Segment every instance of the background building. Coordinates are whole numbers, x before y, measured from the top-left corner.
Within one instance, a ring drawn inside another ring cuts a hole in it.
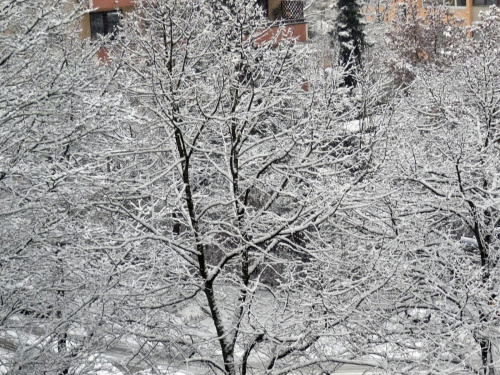
[[[82,21],[82,37],[87,38],[94,37],[99,34],[105,35],[112,32],[117,25],[120,17],[122,13],[125,13],[133,9],[135,0],[88,0],[86,5],[87,5],[89,9],[95,9],[90,13],[85,15]]]
[[[464,19],[467,25],[471,25],[480,20],[479,15],[480,12],[485,10],[485,8],[494,5],[500,6],[500,0],[441,0],[443,5],[449,6],[455,16]],[[379,11],[381,7],[385,7],[398,1],[367,0],[366,2],[367,15],[369,19],[377,10]],[[414,0],[419,8],[425,10],[426,4],[435,3],[435,1],[429,0]]]
[[[93,38],[100,34],[105,35],[111,33],[118,24],[121,15],[133,9],[135,0],[88,0],[86,5],[93,11],[85,16],[82,22],[82,38]],[[295,0],[257,0],[267,13],[270,20],[275,21],[280,21],[285,25],[286,31],[286,35],[296,38],[300,41],[306,41],[308,37],[307,25],[305,21],[304,12],[304,2]],[[275,34],[277,27],[273,27],[265,36],[270,38]]]

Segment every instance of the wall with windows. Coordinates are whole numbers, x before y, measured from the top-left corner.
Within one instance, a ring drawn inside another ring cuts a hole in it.
[[[473,0],[473,5],[476,6],[488,6],[495,5],[500,6],[500,0]]]
[[[500,0],[442,0],[444,5],[449,5],[452,9],[455,15],[464,19],[468,25],[472,25],[472,23],[479,21],[479,13],[484,10],[484,7],[495,5],[500,7]],[[423,0],[423,6],[425,7],[426,0]]]
[[[106,35],[112,33],[122,16],[133,9],[132,0],[127,0],[117,1],[115,6],[110,6],[110,3],[114,3],[116,1],[102,0],[100,1],[94,0],[94,7],[95,11],[85,15],[82,20],[82,25],[81,38],[95,38],[100,34]],[[119,6],[119,4],[128,4],[125,6]]]
[[[478,15],[479,11],[485,9],[481,7],[484,2],[491,4],[492,2],[496,2],[500,3],[500,0],[442,0],[443,5],[451,6],[449,7],[455,17],[465,20],[466,25],[472,25],[473,22],[478,20]],[[391,21],[394,16],[394,7],[398,0],[394,0],[392,8],[387,11],[383,8],[377,9],[373,7],[366,7],[365,10],[367,16],[367,20],[370,21],[378,19],[377,14],[384,14],[384,21]],[[429,0],[414,0],[419,10],[423,16],[425,16],[426,2],[429,3]],[[480,3],[480,7],[476,5]]]
[[[466,7],[466,0],[443,0],[443,5],[448,5],[454,7]]]
[[[303,1],[293,0],[257,0],[264,10],[267,10],[269,18],[273,20],[277,18],[285,22],[283,31],[277,26],[270,27],[263,31],[257,43],[270,40],[278,34],[278,42],[284,38],[293,38],[304,43],[308,38],[308,33],[307,24],[304,18],[304,5]],[[140,0],[88,0],[87,6],[93,11],[84,15],[82,21],[81,30],[81,37],[84,39],[95,39],[102,35],[111,35],[113,39],[113,34],[119,24],[121,18],[126,17],[126,13],[132,11],[134,6],[134,2]],[[97,55],[99,59],[105,63],[109,61],[108,48],[101,48]]]
[[[81,34],[82,38],[96,38],[100,35],[105,35],[112,34],[118,24],[121,17],[126,16],[126,13],[132,10],[136,0],[88,0],[89,9],[94,9],[91,13],[85,15],[82,21],[82,30]],[[268,11],[268,15],[271,20],[278,18],[282,20],[286,23],[286,31],[285,35],[296,38],[300,41],[304,41],[308,39],[307,26],[304,19],[304,2],[297,0],[258,0],[264,9]],[[263,40],[270,38],[277,33],[277,27],[272,27],[269,32],[264,33]]]

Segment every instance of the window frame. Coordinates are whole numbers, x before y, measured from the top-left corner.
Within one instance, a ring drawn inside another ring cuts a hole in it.
[[[115,37],[123,15],[123,11],[120,9],[114,9],[107,11],[97,11],[89,13],[90,19],[90,32],[91,40],[95,40],[99,38],[99,36],[109,36],[112,41]],[[100,17],[102,24],[102,32],[95,30],[97,19],[96,21],[96,17]],[[109,15],[113,14],[117,16],[117,23],[109,22]]]
[[[450,0],[441,0],[441,2],[440,0],[441,5],[448,6],[452,8],[456,8],[465,9],[466,7],[466,0],[463,0],[465,3],[465,5],[457,5],[458,2],[461,1],[461,0],[451,0],[452,1],[453,1],[453,4],[451,4],[450,5]],[[424,4],[428,3],[424,0]]]
[[[496,4],[487,4],[487,1],[489,0],[473,0],[473,6],[482,7],[486,7],[494,5],[499,6],[500,6],[500,0],[496,0]],[[482,4],[477,4],[480,3]]]
[[[453,4],[448,4],[450,3],[446,0],[443,0],[443,5],[447,5],[454,8],[466,8],[466,0],[464,0],[465,4],[463,5],[457,5],[457,3],[461,0],[452,0],[453,2]]]

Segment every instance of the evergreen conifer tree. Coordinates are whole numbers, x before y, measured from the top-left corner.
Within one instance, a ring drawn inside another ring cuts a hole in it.
[[[346,86],[351,87],[356,85],[356,69],[361,66],[362,60],[362,55],[365,45],[364,24],[362,20],[361,7],[357,0],[338,0],[337,5],[337,26],[335,32],[335,37],[339,45],[339,63],[345,68],[346,74],[344,80]]]

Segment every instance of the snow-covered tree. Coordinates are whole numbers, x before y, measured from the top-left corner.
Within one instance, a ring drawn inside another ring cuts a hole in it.
[[[105,252],[116,267],[120,286],[113,291],[124,296],[115,324],[136,340],[136,356],[158,371],[164,366],[198,368],[226,374],[266,373],[279,374],[302,369],[330,371],[343,363],[367,363],[363,356],[369,349],[358,346],[367,332],[360,329],[370,307],[368,300],[384,286],[389,276],[369,240],[376,234],[377,221],[362,214],[360,207],[370,206],[371,179],[378,166],[375,161],[377,132],[360,135],[351,127],[359,112],[341,84],[343,69],[322,69],[319,75],[307,75],[308,57],[307,48],[285,38],[278,44],[278,35],[267,42],[268,21],[261,18],[261,9],[249,1],[233,1],[229,6],[209,1],[185,2],[172,1],[144,1],[125,23],[121,44],[110,56],[117,68],[117,90],[121,90],[142,118],[125,122],[106,142],[108,149],[95,172],[93,187],[96,209],[115,217],[114,225],[96,239],[92,248]]]
[[[425,74],[421,72],[410,88],[399,113],[399,125],[395,127],[391,143],[396,146],[387,161],[389,172],[394,175],[393,184],[398,187],[400,193],[387,202],[387,214],[392,223],[391,228],[395,249],[404,263],[401,274],[399,300],[394,306],[396,314],[390,321],[392,355],[400,360],[399,369],[408,374],[420,372],[451,374],[497,374],[499,366],[498,304],[500,241],[499,141],[500,113],[500,79],[498,42],[499,24],[498,10],[494,9],[484,16],[481,24],[474,28],[474,39],[464,40],[464,53],[446,70],[430,70]]]
[[[405,85],[412,81],[418,73],[418,68],[427,69],[447,68],[454,60],[460,52],[460,48],[467,37],[467,30],[462,19],[455,17],[451,9],[440,0],[425,1],[425,7],[420,7],[417,1],[411,0],[398,1],[395,7],[395,16],[391,23],[391,28],[387,35],[389,39],[388,47],[391,52],[388,56],[386,62],[394,73],[396,85]]]
[[[88,217],[85,210],[86,193],[80,189],[79,175],[85,175],[92,161],[93,143],[109,123],[109,116],[117,100],[110,101],[107,87],[111,74],[97,64],[96,48],[79,39],[79,24],[84,12],[71,1],[50,0],[30,1],[6,0],[0,4],[0,277],[0,340],[2,347],[0,354],[0,371],[12,374],[61,374],[95,372],[95,360],[108,342],[103,335],[104,292],[109,288],[102,269],[98,271],[99,257],[82,249],[77,244],[85,239]]]
[[[356,84],[356,73],[362,64],[362,57],[365,46],[364,24],[363,15],[361,11],[361,7],[357,0],[338,0],[336,5],[337,9],[336,30],[331,32],[331,36],[335,39],[339,46],[339,63],[345,69],[346,73],[344,81],[347,87],[354,87]]]

